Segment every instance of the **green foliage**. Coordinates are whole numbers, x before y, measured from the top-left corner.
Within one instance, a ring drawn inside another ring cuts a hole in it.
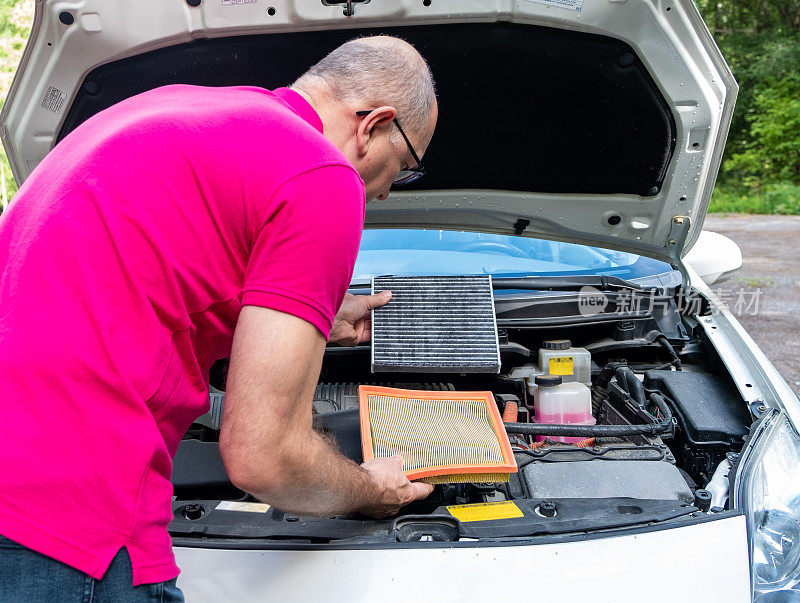
[[[755,33],[771,32],[779,35],[800,31],[800,0],[696,0],[697,5],[709,28],[716,37],[738,32]]]
[[[784,36],[777,35],[773,32],[755,34],[741,33],[718,37],[717,41],[740,86],[739,94],[726,149],[726,158],[742,152],[751,140],[749,116],[754,115],[756,99],[759,93],[779,80],[800,74],[800,34]]]
[[[743,183],[754,189],[758,189],[766,182],[785,181],[800,182],[800,73],[795,73],[776,80],[768,80],[758,87],[751,106],[746,112],[745,119],[748,124],[747,137],[740,146],[742,151],[732,153],[723,166],[727,174],[735,174],[740,177]]]
[[[25,43],[30,33],[30,29],[33,13],[33,0],[0,0],[0,110],[4,103],[5,97],[22,54]],[[4,148],[0,147],[0,169],[4,182],[0,182],[0,190],[4,183],[6,194],[9,200],[13,196],[17,189]]]
[[[765,200],[770,211],[766,213],[772,213],[790,215],[800,215],[800,185],[789,182],[779,182],[781,183],[771,184],[764,193]]]
[[[764,190],[755,190],[744,187],[736,187],[724,183],[716,185],[709,207],[709,212],[766,214],[800,215],[800,185],[789,182],[780,182],[768,185]]]
[[[33,4],[32,0],[1,0],[0,5],[0,74],[13,74],[17,66],[22,50],[30,32]],[[6,88],[0,88],[5,94]],[[3,81],[10,79],[6,77]]]
[[[798,214],[800,202],[800,0],[697,0],[698,7],[735,76],[740,89],[718,182],[710,206],[710,211],[739,211],[749,213],[775,213]]]
[[[2,198],[2,189],[5,188],[5,196],[7,201],[11,200],[17,190],[17,185],[12,172],[5,150],[0,143],[0,165],[3,165],[0,169],[0,175],[3,181],[0,184],[0,198]],[[0,111],[2,108],[3,102],[0,102]],[[2,212],[2,207],[0,207],[0,212]]]

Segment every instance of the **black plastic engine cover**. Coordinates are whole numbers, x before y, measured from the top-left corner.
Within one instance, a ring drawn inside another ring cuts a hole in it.
[[[717,375],[681,371],[651,370],[644,373],[644,384],[646,389],[658,389],[669,397],[683,422],[683,426],[691,440],[696,443],[713,442],[723,442],[741,446],[742,439],[748,432],[751,421],[748,409],[740,394]]]
[[[173,461],[172,481],[175,494],[182,500],[197,498],[236,498],[245,495],[230,482],[221,457],[218,442],[208,442],[195,439],[184,439],[179,444],[178,449]],[[341,453],[359,464],[363,461],[361,446],[359,412],[358,407],[346,410],[318,415],[314,417],[313,428],[334,437]]]
[[[200,497],[236,497],[245,495],[231,483],[224,466],[219,450],[219,442],[206,442],[193,439],[185,439],[180,442],[174,460],[171,480],[173,484],[175,494],[181,499],[190,499]]]
[[[682,371],[650,370],[644,374],[644,388],[660,390],[672,408],[679,425],[672,448],[680,467],[695,479],[706,479],[728,452],[737,452],[742,448],[744,436],[748,433],[751,419],[745,402],[739,393],[727,382],[721,378],[711,374]]]
[[[359,408],[353,408],[342,411],[315,415],[313,421],[314,429],[333,437],[341,453],[348,458],[359,464],[363,461],[363,454],[361,442],[361,433],[359,413]]]

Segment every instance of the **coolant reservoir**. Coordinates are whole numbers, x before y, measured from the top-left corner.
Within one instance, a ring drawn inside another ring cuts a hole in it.
[[[591,386],[591,354],[584,348],[572,347],[570,340],[564,339],[544,341],[538,353],[539,366],[544,374],[558,375],[562,376],[564,382],[577,381],[589,387]]]
[[[535,364],[526,364],[526,365],[513,368],[509,374],[510,379],[524,379],[527,387],[529,399],[533,400],[537,386],[535,384],[535,377],[542,374],[543,371]]]
[[[575,382],[563,383],[562,376],[548,374],[535,377],[536,391],[534,398],[535,414],[536,423],[555,424],[593,425],[597,422],[591,411],[591,391],[584,383]],[[568,443],[576,443],[586,438],[578,437],[547,436],[550,440]],[[537,436],[537,441],[543,441],[545,436]]]

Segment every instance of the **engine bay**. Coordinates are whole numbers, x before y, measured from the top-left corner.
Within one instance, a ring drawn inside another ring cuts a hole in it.
[[[320,543],[330,542],[353,543],[426,540],[449,541],[476,538],[504,538],[590,531],[668,521],[726,510],[728,471],[721,471],[740,451],[753,420],[744,401],[715,352],[689,318],[680,315],[673,299],[662,312],[569,324],[511,325],[498,320],[501,364],[499,374],[398,372],[377,374],[370,370],[370,345],[327,348],[313,402],[314,428],[334,439],[341,453],[359,464],[362,460],[358,389],[362,384],[426,391],[491,391],[503,419],[518,469],[506,483],[457,483],[436,485],[432,496],[404,507],[397,517],[380,520],[354,515],[325,518],[295,517],[260,503],[229,483],[219,452],[218,438],[228,362],[220,361],[211,370],[212,410],[192,425],[179,446],[173,469],[173,536],[240,537]],[[591,397],[591,421],[567,425],[537,421],[536,375],[542,375],[541,353],[568,339],[573,375],[564,375],[565,381],[582,380]],[[578,376],[578,358],[585,358],[586,371]]]

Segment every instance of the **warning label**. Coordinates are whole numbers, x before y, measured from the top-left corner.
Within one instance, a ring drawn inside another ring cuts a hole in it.
[[[257,2],[257,0],[221,0],[221,4],[224,6],[234,5],[249,4],[253,4]]]
[[[67,96],[66,92],[49,85],[41,103],[41,107],[57,114],[60,112],[66,100]]]
[[[583,0],[527,0],[527,1],[556,7],[568,10],[577,11],[582,11]]]
[[[270,505],[265,503],[230,501],[221,501],[216,508],[217,510],[230,511],[265,513],[270,509]]]
[[[503,501],[499,502],[456,505],[446,506],[447,511],[453,516],[463,522],[485,521],[494,520],[524,517],[523,513],[515,503],[511,501]]]
[[[566,356],[564,357],[551,357],[549,360],[549,373],[552,375],[572,375],[574,372],[574,362],[572,356]]]

